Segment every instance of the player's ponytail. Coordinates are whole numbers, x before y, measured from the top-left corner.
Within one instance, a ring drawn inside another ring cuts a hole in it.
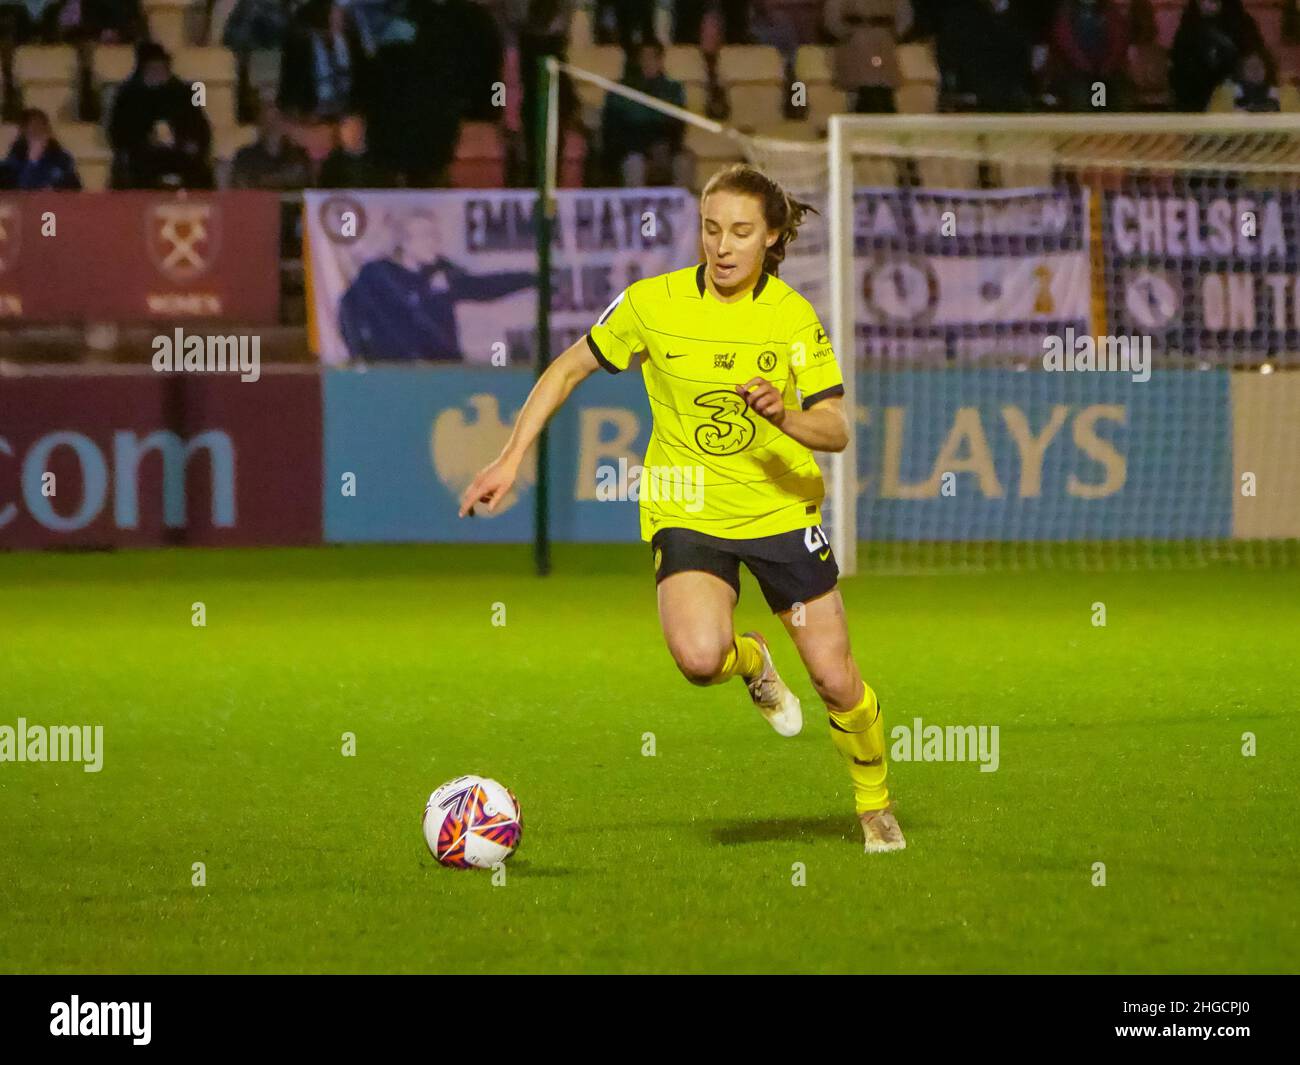
[[[776,242],[766,250],[763,268],[766,273],[778,275],[788,244],[793,241],[808,212],[818,213],[812,206],[795,199],[775,180],[750,164],[736,163],[722,169],[711,178],[701,196],[701,204],[712,192],[727,191],[754,196],[761,202],[765,223],[768,229],[778,231]]]

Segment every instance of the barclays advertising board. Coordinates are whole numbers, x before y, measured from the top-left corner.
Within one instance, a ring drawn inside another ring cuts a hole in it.
[[[1155,372],[1147,382],[1109,373],[1050,373],[971,369],[863,374],[858,395],[860,535],[871,540],[1033,540],[1220,537],[1232,535],[1232,428],[1228,373]],[[499,453],[534,380],[530,372],[502,369],[390,369],[330,372],[325,379],[323,492],[326,540],[337,542],[461,541],[526,542],[533,536],[534,464],[525,462],[516,493],[494,517],[456,518],[457,498],[477,471]],[[557,541],[598,542],[637,541],[636,476],[648,443],[651,414],[638,376],[597,374],[582,383],[551,424],[551,534]]]

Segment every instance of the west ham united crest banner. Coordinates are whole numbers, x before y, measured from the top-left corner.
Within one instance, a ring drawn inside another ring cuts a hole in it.
[[[52,321],[178,322],[223,320],[247,324],[275,323],[279,315],[279,195],[255,191],[177,194],[148,192],[76,193],[9,193],[0,195],[0,320],[22,323]]]
[[[533,192],[524,190],[309,192],[305,194],[313,346],[324,362],[337,365],[353,361],[438,362],[493,366],[531,362],[535,351],[537,264]],[[581,337],[613,299],[631,282],[698,262],[698,214],[694,197],[679,189],[560,190],[553,239],[551,352],[558,353]]]

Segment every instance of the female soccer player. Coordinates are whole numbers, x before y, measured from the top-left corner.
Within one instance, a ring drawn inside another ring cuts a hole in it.
[[[767,643],[757,631],[735,636],[733,624],[742,561],[754,575],[772,611],[781,617],[828,712],[832,741],[847,761],[868,853],[904,849],[905,841],[889,803],[883,719],[876,693],[864,682],[851,654],[845,611],[837,585],[838,567],[820,524],[824,485],[812,451],[842,452],[848,439],[842,379],[829,341],[811,304],[776,276],[807,209],[759,170],[739,163],[715,174],[700,199],[705,264],[634,282],[611,304],[587,335],[552,363],[530,393],[501,455],[477,475],[460,500],[461,517],[483,504],[490,513],[513,486],[523,457],[546,423],[579,383],[600,368],[616,374],[639,364],[651,402],[653,426],[640,485],[641,538],[651,541],[661,624],[671,656],[690,683],[707,686],[741,676],[761,714],[781,736],[794,736],[802,727],[801,703],[778,675]],[[700,492],[670,491],[684,485]]]

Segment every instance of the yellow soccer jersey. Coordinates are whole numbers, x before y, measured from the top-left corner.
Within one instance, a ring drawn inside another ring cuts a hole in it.
[[[748,298],[730,303],[721,302],[706,289],[704,264],[634,282],[609,307],[587,336],[592,351],[605,370],[616,374],[640,362],[652,412],[653,426],[639,488],[642,539],[649,540],[660,528],[679,527],[733,540],[773,535],[820,524],[824,484],[811,451],[752,411],[734,388],[759,375],[783,392],[787,408],[807,407],[845,391],[834,352],[811,304],[782,280],[764,273]]]

